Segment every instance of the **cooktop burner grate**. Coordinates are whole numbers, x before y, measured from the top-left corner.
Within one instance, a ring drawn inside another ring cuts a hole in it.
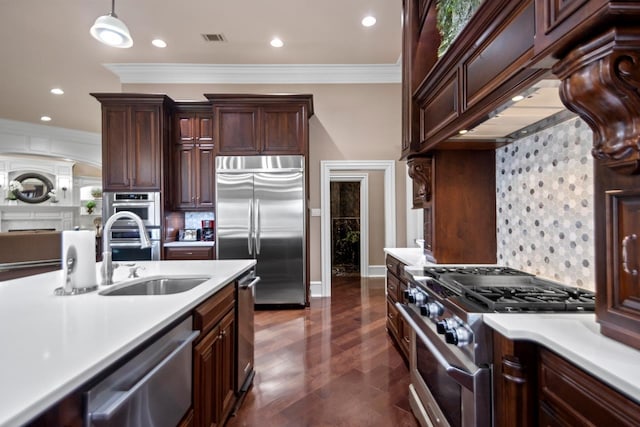
[[[492,311],[504,312],[523,311],[594,311],[595,303],[595,296],[592,292],[581,289],[550,285],[508,286],[468,286],[463,288],[463,296]]]

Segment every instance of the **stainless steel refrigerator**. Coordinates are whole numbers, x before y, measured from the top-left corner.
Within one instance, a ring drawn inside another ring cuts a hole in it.
[[[305,269],[305,191],[304,156],[218,156],[216,160],[216,222],[217,234],[216,243],[217,259],[257,259],[256,273],[261,279],[255,290],[255,305],[305,305],[306,298]]]

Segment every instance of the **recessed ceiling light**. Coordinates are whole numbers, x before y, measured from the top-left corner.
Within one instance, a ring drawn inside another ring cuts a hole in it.
[[[513,97],[512,96],[512,101],[515,102],[516,102],[520,101],[524,99],[524,96],[520,95],[518,95]]]
[[[276,37],[275,37],[270,41],[271,46],[276,47],[282,47],[284,44],[282,40]]]
[[[47,116],[43,116],[39,119],[44,122],[48,122],[52,120],[51,117]]]
[[[468,133],[468,130],[464,129],[463,129],[458,132],[460,135],[464,135],[464,134]]]
[[[372,16],[367,16],[362,19],[361,24],[366,27],[370,27],[376,24],[376,18]]]
[[[64,91],[60,88],[52,88],[50,91],[51,93],[56,95],[60,95],[64,94]]]
[[[153,39],[151,43],[156,47],[160,48],[164,48],[167,47],[167,43],[163,40],[159,39]]]

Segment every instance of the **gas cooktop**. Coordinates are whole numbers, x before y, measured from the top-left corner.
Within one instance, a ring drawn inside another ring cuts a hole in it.
[[[574,312],[583,311],[592,312],[595,308],[595,294],[588,290],[567,286],[543,279],[531,274],[508,267],[496,266],[434,266],[424,267],[424,274],[427,278],[426,285],[444,299],[454,298],[465,303],[470,309],[482,312],[555,312],[570,311]]]

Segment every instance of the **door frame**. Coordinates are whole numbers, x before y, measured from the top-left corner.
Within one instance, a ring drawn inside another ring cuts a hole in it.
[[[322,297],[331,297],[331,254],[330,235],[331,231],[330,220],[330,178],[333,171],[351,171],[355,172],[373,170],[384,170],[384,209],[385,231],[385,247],[391,248],[396,246],[396,214],[395,205],[396,201],[395,170],[396,161],[392,160],[321,160],[321,167],[321,282]]]
[[[368,252],[369,248],[369,237],[368,188],[368,173],[356,174],[344,173],[346,174],[330,174],[330,182],[356,182],[360,183],[360,268],[361,276],[364,277],[368,276],[369,254]],[[329,215],[331,219],[331,213],[329,210]],[[330,240],[331,238],[331,231],[330,233]]]

